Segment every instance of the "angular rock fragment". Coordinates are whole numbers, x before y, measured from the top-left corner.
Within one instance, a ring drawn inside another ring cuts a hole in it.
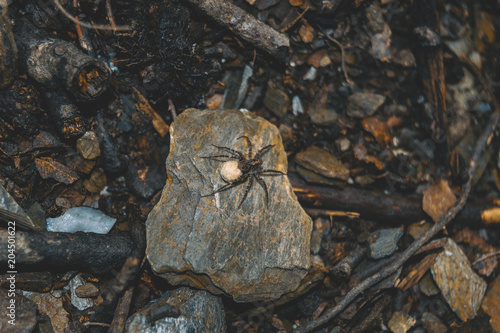
[[[104,214],[100,211],[89,207],[75,207],[69,209],[61,216],[54,218],[47,218],[47,230],[53,232],[76,232],[80,231],[87,232],[92,232],[102,234],[108,233],[111,229],[116,221],[117,220]]]
[[[340,181],[340,183],[345,183],[349,177],[349,170],[334,156],[330,154],[325,150],[315,146],[310,146],[304,151],[297,154],[295,159],[296,159],[297,164],[308,170],[318,174],[328,179],[333,180]]]
[[[392,314],[390,321],[389,320],[388,325],[391,331],[395,333],[406,333],[416,322],[415,318],[404,312],[398,311],[397,311]]]
[[[226,332],[225,317],[225,313],[221,299],[205,291],[197,291],[184,287],[167,293],[160,299],[153,302],[140,311],[131,316],[128,321],[126,330],[128,333],[169,332],[208,332],[221,333]]]
[[[462,321],[466,322],[467,320],[475,317],[480,306],[487,286],[486,282],[472,270],[465,254],[453,240],[447,238],[447,243],[445,243],[443,252],[439,254],[434,265],[431,268],[432,275],[442,294],[450,306]]]
[[[283,117],[287,112],[290,108],[290,99],[284,90],[279,86],[274,84],[270,84],[266,92],[263,103],[270,111],[279,117]]]
[[[349,98],[349,104],[347,110],[347,115],[352,117],[363,118],[368,116],[372,116],[380,107],[385,101],[385,96],[377,94],[369,93],[360,92],[352,94]]]
[[[101,153],[98,139],[96,134],[92,131],[88,131],[81,137],[77,141],[77,148],[81,155],[86,159],[94,159],[100,156]]]
[[[335,110],[324,107],[314,107],[309,110],[309,114],[313,123],[314,124],[322,126],[328,126],[332,125],[336,123],[338,119],[338,115],[336,111]]]
[[[427,332],[443,333],[447,332],[447,328],[440,320],[440,319],[431,313],[427,312],[426,312],[422,315],[421,320],[425,330]]]
[[[430,272],[429,272],[424,275],[424,276],[419,282],[419,287],[421,292],[428,297],[436,295],[440,292],[431,276]]]
[[[423,192],[422,206],[424,211],[432,218],[434,222],[438,222],[455,203],[457,199],[451,190],[446,180],[441,180],[433,185],[428,189]]]
[[[82,275],[78,275],[69,281],[69,286],[71,297],[71,304],[77,308],[78,309],[82,311],[91,307],[94,305],[92,299],[88,298],[84,298],[77,295],[76,290],[78,287],[84,285],[85,282],[81,276]]]
[[[398,249],[397,243],[404,233],[398,228],[394,228],[392,229],[387,229],[379,230],[371,234],[368,240],[369,242],[369,255],[374,259],[380,259],[391,255]]]
[[[183,284],[206,289],[213,293],[230,295],[236,302],[247,302],[259,300],[272,300],[296,289],[310,267],[310,240],[312,221],[299,205],[287,177],[281,174],[261,176],[261,181],[252,177],[253,185],[248,188],[249,180],[227,190],[210,195],[215,191],[226,185],[220,173],[223,163],[238,159],[223,157],[209,159],[203,157],[223,155],[238,155],[229,149],[241,152],[246,158],[249,151],[248,140],[239,137],[247,136],[253,147],[252,156],[266,145],[273,145],[262,157],[262,168],[287,172],[287,160],[278,130],[264,119],[234,110],[201,110],[187,109],[176,119],[170,128],[171,138],[171,150],[166,162],[168,178],[160,200],[150,214],[146,223],[147,231],[147,256],[155,272],[175,285]],[[264,186],[270,195],[267,201]],[[250,189],[245,199],[246,188]],[[218,148],[213,145],[230,148]]]

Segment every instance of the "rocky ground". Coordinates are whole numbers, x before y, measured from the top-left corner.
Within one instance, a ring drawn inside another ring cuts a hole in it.
[[[498,257],[500,244],[498,199],[499,195],[498,105],[500,5],[499,1],[390,1],[245,0],[226,3],[215,1],[83,1],[1,0],[0,43],[0,220],[7,229],[16,220],[15,296],[8,296],[13,282],[2,275],[2,304],[16,298],[16,328],[29,332],[146,331],[154,325],[163,332],[189,330],[213,332],[379,332],[437,332],[500,331]],[[9,228],[0,234],[2,261],[8,257]],[[0,330],[13,329],[4,318],[0,319]],[[63,232],[98,232],[102,235]],[[69,222],[56,219],[71,215]]]

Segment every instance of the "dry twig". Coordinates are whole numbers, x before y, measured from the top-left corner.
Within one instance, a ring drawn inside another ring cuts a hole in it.
[[[114,26],[95,24],[91,24],[79,21],[77,18],[73,17],[70,13],[66,11],[62,5],[60,4],[59,0],[53,0],[57,8],[70,20],[74,23],[82,26],[87,28],[91,28],[99,30],[125,31],[127,31],[131,30],[131,26]]]
[[[340,48],[341,52],[341,64],[344,75],[347,83],[351,84],[352,86],[352,82],[348,76],[346,69],[345,62],[345,49],[343,45],[334,38],[325,33],[321,32],[326,38],[333,42]]]

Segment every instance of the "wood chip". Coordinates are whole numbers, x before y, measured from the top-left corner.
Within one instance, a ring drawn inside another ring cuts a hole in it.
[[[160,135],[163,138],[168,134],[169,130],[169,125],[156,113],[147,100],[134,86],[133,89],[133,95],[135,102],[136,109],[145,113],[152,119],[152,123],[155,129]]]
[[[78,176],[76,173],[65,166],[55,161],[50,157],[42,157],[40,158],[35,158],[36,167],[38,171],[43,179],[52,178],[59,182],[69,185],[73,183],[80,178]]]

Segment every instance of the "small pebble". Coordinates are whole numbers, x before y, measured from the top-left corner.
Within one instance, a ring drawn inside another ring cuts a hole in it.
[[[80,286],[84,285],[84,281],[80,275],[78,275],[71,279],[68,286],[70,290],[71,294],[71,304],[81,311],[85,310],[93,306],[94,304],[92,300],[88,298],[83,298],[78,296],[76,292],[76,288]]]
[[[97,297],[99,293],[99,290],[94,284],[90,283],[85,283],[85,284],[78,286],[75,290],[77,296],[82,298]]]
[[[379,94],[359,92],[360,93],[355,93],[349,96],[349,104],[347,110],[347,114],[352,117],[360,118],[364,118],[373,115],[380,107],[385,101],[385,96]]]
[[[368,240],[369,244],[369,253],[371,258],[376,259],[380,259],[391,255],[398,249],[397,243],[404,233],[398,228],[394,228],[392,229],[385,229],[379,230],[371,234]]]
[[[392,314],[390,321],[389,319],[389,321],[388,325],[390,329],[393,333],[406,333],[416,322],[415,318],[414,318],[407,313],[401,311],[397,311]]]
[[[81,137],[77,141],[77,146],[76,144],[77,149],[80,153],[85,159],[94,159],[100,156],[101,152],[98,139],[95,133],[91,131],[88,131]]]

